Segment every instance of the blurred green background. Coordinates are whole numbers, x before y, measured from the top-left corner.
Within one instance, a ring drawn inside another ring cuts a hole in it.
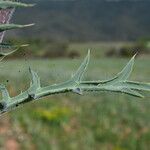
[[[15,14],[12,21],[24,23],[33,22],[38,24],[34,27],[27,29],[8,32],[5,41],[16,44],[31,44],[27,48],[21,49],[16,53],[8,57],[1,62],[0,69],[0,82],[6,85],[11,95],[14,96],[28,88],[30,81],[29,70],[29,66],[39,74],[43,86],[62,82],[70,78],[79,66],[86,54],[88,49],[91,49],[91,61],[84,79],[97,80],[95,79],[103,80],[110,78],[120,71],[133,55],[138,52],[134,70],[130,79],[145,82],[150,82],[150,71],[149,67],[150,63],[150,32],[149,11],[150,2],[144,0],[139,2],[125,1],[117,1],[94,0],[58,1],[38,0],[36,8],[30,9],[18,9]],[[140,99],[121,94],[102,92],[96,93],[85,93],[81,96],[70,93],[46,97],[36,102],[27,104],[22,107],[0,117],[0,150],[29,150],[109,150],[150,150],[150,97],[149,93],[144,93],[146,98]]]

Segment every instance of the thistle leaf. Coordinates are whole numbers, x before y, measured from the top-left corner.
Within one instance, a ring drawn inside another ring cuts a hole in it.
[[[123,88],[121,91],[121,92],[129,95],[141,98],[143,98],[145,97],[138,92],[134,90],[132,90],[128,88]],[[120,92],[120,91],[119,91],[119,92]]]
[[[12,9],[1,9],[0,12],[0,24],[8,24],[15,10],[14,8]],[[1,32],[0,35],[0,44],[3,40],[3,38],[5,34],[5,32]]]
[[[29,70],[31,74],[32,78],[31,79],[31,83],[29,89],[18,95],[14,97],[10,98],[9,94],[5,86],[1,85],[0,88],[3,98],[2,102],[0,104],[0,114],[7,112],[21,105],[29,102],[36,99],[42,98],[42,97],[54,94],[58,94],[62,93],[73,92],[81,95],[83,90],[84,91],[103,91],[112,92],[123,93],[137,97],[141,98],[145,97],[143,95],[138,92],[139,91],[150,91],[150,84],[148,83],[142,83],[130,81],[127,81],[127,80],[131,73],[134,62],[134,58],[135,56],[131,59],[124,69],[115,77],[109,80],[105,81],[81,81],[86,70],[89,62],[90,56],[90,52],[89,50],[88,54],[79,68],[71,80],[66,81],[59,84],[49,85],[51,86],[41,87],[40,84],[40,79],[36,72],[35,72],[30,68]]]
[[[2,43],[0,43],[0,57],[4,57],[12,54],[21,48],[24,47],[28,46],[28,44],[20,45],[14,45]]]
[[[142,83],[138,82],[126,81],[128,82],[123,82],[122,85],[123,86],[127,87],[131,89],[142,91],[150,91],[150,83]]]
[[[33,24],[22,25],[14,24],[0,24],[0,32],[1,32],[8,30],[15,29],[23,28],[35,25]]]
[[[150,84],[148,83],[142,83],[138,82],[128,81],[127,80],[129,77],[132,71],[133,66],[134,64],[134,60],[136,55],[135,54],[132,58],[123,69],[120,73],[119,73],[113,78],[108,80],[102,81],[81,81],[81,85],[80,83],[81,89],[84,89],[86,91],[105,91],[118,92],[127,94],[138,97],[142,97],[144,96],[137,92],[137,90],[140,91],[150,91]]]
[[[31,75],[31,80],[30,87],[28,91],[29,91],[29,94],[35,94],[36,91],[41,88],[40,83],[40,79],[37,73],[35,72],[30,68],[29,67],[29,71]]]
[[[1,0],[0,3],[0,9],[6,9],[10,8],[23,7],[32,7],[36,4],[29,4],[18,2],[11,1],[5,0],[7,1]]]
[[[80,66],[77,71],[73,76],[71,80],[78,83],[79,82],[81,81],[88,66],[90,59],[90,51],[89,49],[87,56],[86,57]]]
[[[108,86],[104,87],[104,91],[116,92],[121,93],[127,94],[133,96],[141,98],[143,98],[145,97],[138,92],[127,87],[115,86],[109,86],[107,87]]]
[[[134,63],[134,60],[136,55],[134,55],[131,59],[123,69],[123,70],[114,77],[110,79],[102,81],[82,81],[82,84],[96,85],[107,84],[113,84],[117,82],[121,82],[122,80],[122,82],[127,81],[127,80],[129,77],[132,71]]]
[[[143,98],[144,96],[139,93],[138,92],[127,87],[114,85],[108,85],[98,86],[94,86],[83,84],[85,85],[81,85],[80,88],[84,91],[90,91],[94,92],[99,91],[104,91],[113,92],[122,93],[137,97]]]
[[[2,93],[2,97],[3,99],[1,100],[6,101],[10,101],[11,97],[10,99],[9,93],[5,86],[4,85],[0,85],[0,90]]]
[[[120,73],[118,73],[116,77],[113,78],[115,79],[111,79],[110,82],[113,83],[120,81],[125,81],[129,78],[131,73],[133,69],[134,62],[135,58],[136,55],[135,54],[123,69]]]

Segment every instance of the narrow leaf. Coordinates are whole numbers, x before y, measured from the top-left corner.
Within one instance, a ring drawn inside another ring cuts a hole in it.
[[[134,60],[136,55],[135,54],[123,69],[120,73],[119,73],[113,78],[107,80],[101,81],[84,81],[80,82],[83,84],[96,85],[97,85],[100,84],[98,85],[105,84],[113,84],[119,81],[127,81],[127,80],[129,77],[132,71],[134,63]]]
[[[123,86],[127,87],[131,89],[143,91],[150,91],[150,83],[144,83],[136,82],[126,81],[128,82],[124,82],[123,85]]]
[[[35,25],[33,24],[22,25],[14,24],[0,24],[0,32],[2,32],[8,30],[14,29],[23,28]]]
[[[12,54],[21,48],[24,47],[28,46],[28,44],[20,45],[14,45],[1,43],[0,46],[0,57],[4,57]]]
[[[118,77],[114,80],[117,81],[115,80],[119,81],[121,80],[122,81],[126,81],[129,77],[132,71],[134,63],[135,57],[137,55],[134,55],[130,61],[128,63],[123,69],[120,73],[119,72],[117,76],[115,77]]]
[[[90,51],[89,49],[87,56],[86,57],[79,68],[78,69],[77,71],[73,76],[71,80],[75,81],[76,82],[80,82],[81,81],[88,66],[90,58]]]
[[[36,4],[29,4],[18,2],[10,1],[6,0],[8,1],[1,0],[3,1],[0,1],[0,9],[5,9],[19,7],[32,7]]]
[[[12,16],[15,10],[14,8],[12,9],[1,9],[0,12],[0,24],[8,24],[9,23]],[[0,35],[0,44],[3,40],[3,38],[5,34],[5,32],[1,32]]]
[[[120,91],[123,93],[133,96],[141,98],[143,98],[145,97],[138,92],[137,91],[126,88],[124,88]]]
[[[125,87],[120,86],[108,85],[103,86],[105,85],[101,86],[93,86],[85,85],[85,84],[80,87],[83,91],[93,91],[91,92],[98,91],[105,91],[112,92],[123,93],[137,97],[143,98],[143,95],[142,95],[136,91]]]
[[[10,97],[8,91],[4,85],[0,85],[0,90],[2,93],[3,102],[4,101],[10,101]]]
[[[31,82],[29,90],[29,92],[32,92],[32,94],[35,93],[39,88],[40,90],[41,85],[40,87],[40,79],[37,73],[35,72],[30,68],[29,67],[29,71],[31,75]]]

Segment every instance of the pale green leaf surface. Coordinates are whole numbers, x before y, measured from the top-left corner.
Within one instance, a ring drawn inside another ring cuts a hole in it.
[[[32,7],[36,4],[29,4],[18,2],[6,0],[7,1],[1,0],[0,3],[0,9],[6,9],[10,8],[23,7]]]
[[[8,30],[16,29],[28,27],[35,25],[33,24],[22,25],[14,24],[0,24],[0,32],[2,32]]]
[[[80,66],[77,71],[73,76],[72,79],[76,82],[80,82],[81,81],[88,66],[90,59],[90,51],[89,49],[87,56],[86,57]]]
[[[87,92],[94,91],[100,91],[113,92],[122,93],[130,95],[141,98],[145,97],[137,91],[150,91],[150,84],[148,83],[144,83],[129,81],[127,81],[132,71],[132,69],[134,62],[134,56],[120,73],[115,77],[111,79],[104,82],[105,81],[97,81],[93,82],[89,81],[82,81],[83,77],[88,65],[90,58],[90,52],[89,50],[88,54],[73,77],[69,80],[65,82],[44,87],[41,87],[40,83],[40,79],[37,73],[30,69],[31,77],[31,84],[28,90],[14,97],[10,98],[7,90],[5,87],[1,87],[0,90],[2,91],[3,99],[1,103],[0,102],[1,114],[9,111],[18,106],[29,102],[33,100],[41,98],[48,95],[63,93],[69,92],[73,92],[80,95],[85,91],[89,91]]]

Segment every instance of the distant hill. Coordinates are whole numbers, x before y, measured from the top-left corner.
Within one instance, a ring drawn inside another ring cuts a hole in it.
[[[30,2],[35,2],[37,3],[36,7],[27,9],[19,9],[13,18],[13,21],[17,23],[30,23],[35,22],[36,26],[29,29],[13,31],[14,32],[9,32],[9,36],[13,37],[18,36],[38,38],[48,38],[54,40],[61,40],[82,41],[117,40],[133,40],[137,39],[141,37],[146,37],[150,36],[150,1],[147,0],[145,1],[126,0],[122,1],[100,0],[30,0]]]

